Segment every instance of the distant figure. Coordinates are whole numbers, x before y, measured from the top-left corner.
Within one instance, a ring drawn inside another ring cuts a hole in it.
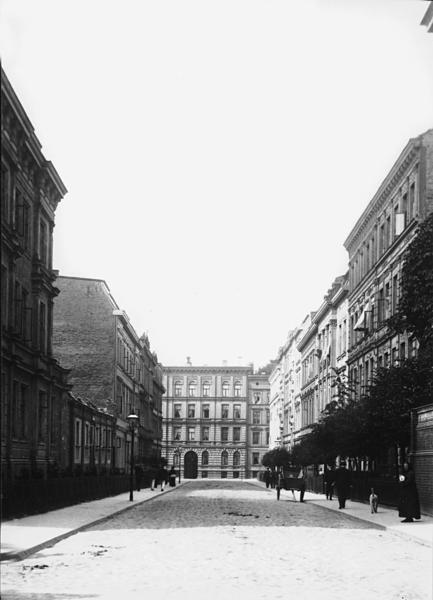
[[[277,474],[275,470],[273,469],[272,468],[271,475],[271,489],[275,489],[277,481]]]
[[[333,483],[337,488],[337,493],[339,504],[339,509],[345,509],[346,500],[349,493],[351,482],[351,477],[350,473],[346,468],[346,462],[341,460],[340,467],[336,469]]]
[[[269,467],[267,467],[264,477],[265,478],[266,488],[269,488],[270,484],[271,484],[272,474]]]
[[[170,487],[175,487],[176,485],[176,472],[174,468],[174,466],[172,466],[169,473],[169,481]]]
[[[371,509],[371,513],[377,513],[378,506],[379,500],[378,496],[375,494],[374,489],[375,488],[371,488],[371,493],[369,499],[369,501]]]
[[[305,467],[301,469],[299,476],[302,480],[300,487],[300,502],[304,503],[304,497],[306,489],[307,473],[307,468]]]
[[[158,473],[157,469],[155,465],[152,465],[149,470],[150,479],[151,485],[151,491],[155,491],[154,490],[157,484],[157,473]]]
[[[415,519],[419,520],[421,518],[419,498],[415,480],[415,475],[411,465],[406,461],[403,466],[402,476],[400,474],[400,482],[401,494],[399,508],[399,517],[405,517],[402,523],[407,523],[411,522]]]
[[[333,493],[333,485],[335,477],[335,471],[333,465],[327,467],[327,469],[325,473],[325,489],[326,499],[328,499],[332,501]]]
[[[165,491],[164,490],[165,485],[167,482],[168,477],[168,473],[164,466],[162,465],[161,465],[158,472],[158,479],[161,485],[161,492]]]
[[[135,467],[136,487],[138,492],[141,490],[141,485],[144,472],[141,464],[137,464]]]

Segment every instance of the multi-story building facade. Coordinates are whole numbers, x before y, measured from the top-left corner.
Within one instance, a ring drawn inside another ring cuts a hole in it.
[[[90,399],[96,406],[117,417],[115,438],[109,439],[112,433],[107,430],[104,444],[108,456],[107,463],[120,472],[125,472],[128,468],[131,452],[131,435],[127,418],[134,410],[139,418],[134,454],[143,459],[161,455],[162,413],[162,369],[155,354],[151,353],[147,336],[139,338],[124,311],[119,309],[104,280],[58,276],[58,283],[61,293],[55,302],[54,333],[54,354],[70,368],[70,382],[75,396],[84,400]]]
[[[67,370],[53,357],[52,340],[53,302],[59,291],[55,284],[56,276],[52,268],[53,248],[53,232],[56,208],[67,190],[51,162],[45,159],[31,123],[5,74],[2,69],[1,82],[2,122],[1,127],[1,208],[2,214],[1,269],[1,325],[2,361],[1,418],[2,476],[10,479],[16,476],[43,477],[54,463],[63,467],[62,456],[61,424],[67,412],[68,396]]]
[[[348,276],[344,275],[336,278],[325,296],[324,301],[317,311],[311,314],[311,323],[296,346],[301,353],[301,386],[299,403],[298,407],[300,426],[296,431],[296,437],[297,441],[311,432],[311,428],[318,420],[322,412],[333,399],[335,393],[333,385],[337,376],[343,374],[345,370],[345,362],[347,338],[347,312]]]
[[[281,445],[283,441],[283,430],[284,426],[283,422],[284,406],[284,375],[283,352],[283,348],[280,347],[274,368],[269,377],[270,391],[269,409],[270,413],[270,432],[269,447],[272,449]]]
[[[414,355],[417,347],[407,335],[391,335],[385,323],[397,308],[400,292],[400,280],[405,251],[415,235],[417,224],[433,211],[433,128],[418,137],[410,140],[377,192],[364,211],[344,244],[349,254],[350,285],[349,302],[350,333],[347,364],[351,381],[359,395],[369,383],[376,368],[397,364],[400,359]]]
[[[270,434],[270,413],[269,409],[270,395],[270,387],[268,375],[262,373],[248,374],[248,395],[247,418],[247,438],[248,446],[247,453],[246,478],[258,478],[258,474],[264,470],[261,461],[265,453],[269,450]]]
[[[180,470],[182,478],[245,478],[249,465],[248,453],[249,449],[248,439],[249,375],[253,373],[251,367],[212,367],[208,366],[198,367],[190,365],[182,367],[164,367],[164,387],[166,391],[163,397],[163,441],[164,453],[169,465],[173,465]]]

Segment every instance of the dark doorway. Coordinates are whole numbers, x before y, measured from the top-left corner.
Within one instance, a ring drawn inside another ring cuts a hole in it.
[[[198,467],[197,469],[198,462],[198,458],[196,452],[190,451],[185,454],[184,463],[184,479],[196,479],[198,474]]]

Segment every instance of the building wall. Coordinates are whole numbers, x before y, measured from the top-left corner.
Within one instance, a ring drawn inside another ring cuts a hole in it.
[[[2,477],[28,476],[43,477],[55,463],[62,467],[62,424],[67,416],[67,371],[52,356],[52,342],[53,301],[58,292],[55,283],[56,275],[52,268],[53,232],[56,208],[67,191],[51,162],[45,159],[33,127],[2,69],[1,76],[2,127],[1,134],[1,199],[2,221],[1,286],[2,290],[1,315],[2,372],[1,409]]]
[[[416,232],[417,224],[433,210],[433,129],[424,134],[410,140],[377,192],[358,221],[345,243],[349,256],[350,287],[349,306],[350,330],[349,334],[348,363],[349,374],[359,396],[370,380],[375,369],[396,364],[399,359],[415,355],[417,347],[405,334],[391,336],[385,322],[396,310],[400,293],[400,281],[404,254]]]
[[[421,510],[423,514],[433,515],[433,480],[432,476],[433,470],[433,404],[419,408],[413,411],[412,416],[412,446],[410,450],[409,457],[415,472],[417,486],[419,494]]]
[[[181,477],[185,476],[185,461],[187,456],[197,459],[197,469],[193,475],[199,478],[246,478],[248,462],[248,431],[247,427],[248,411],[248,375],[251,371],[250,367],[187,367],[164,367],[164,387],[166,391],[163,397],[163,450],[169,465],[179,466],[179,449],[181,453]]]
[[[248,443],[246,476],[249,478],[257,478],[259,473],[264,470],[261,461],[264,455],[269,450],[270,430],[270,413],[269,409],[270,395],[270,387],[268,375],[263,374],[252,374],[248,376],[248,395],[247,418],[247,439]]]

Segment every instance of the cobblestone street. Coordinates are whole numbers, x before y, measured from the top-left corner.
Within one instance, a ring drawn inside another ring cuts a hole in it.
[[[431,548],[406,540],[347,517],[339,512],[332,512],[311,504],[284,499],[277,501],[275,492],[244,482],[216,481],[193,481],[169,493],[155,491],[155,498],[40,552],[25,560],[2,565],[2,598],[30,600],[115,599],[156,598],[213,598],[264,599],[285,598],[294,595],[301,600],[323,598],[364,600],[369,597],[382,600],[429,600],[431,596]]]

